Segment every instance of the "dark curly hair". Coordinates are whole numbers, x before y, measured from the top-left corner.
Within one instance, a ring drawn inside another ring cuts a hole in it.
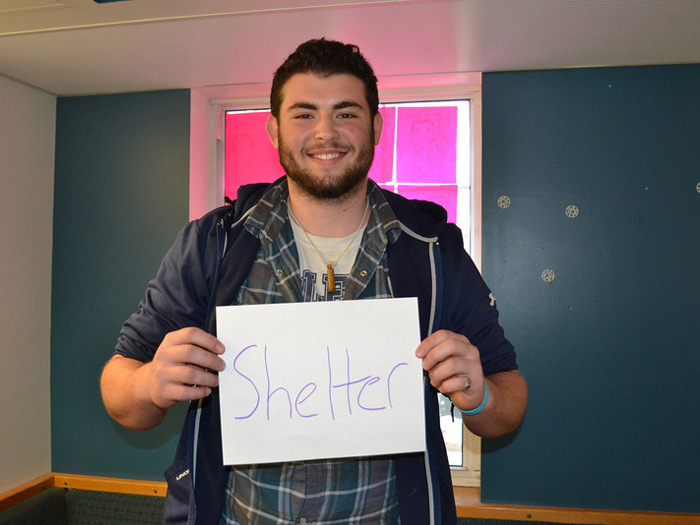
[[[366,96],[372,118],[378,111],[378,100],[377,79],[370,65],[360,52],[358,46],[322,38],[310,40],[301,44],[285,61],[274,74],[270,96],[271,111],[274,116],[278,118],[282,100],[282,89],[287,81],[294,75],[300,73],[312,73],[322,77],[326,77],[337,74],[350,74],[358,78],[364,83]]]

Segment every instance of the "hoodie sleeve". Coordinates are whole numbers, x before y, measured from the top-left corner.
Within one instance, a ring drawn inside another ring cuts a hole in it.
[[[115,350],[116,354],[146,362],[152,359],[158,347],[167,333],[182,328],[191,326],[205,328],[210,291],[212,285],[207,278],[203,260],[203,253],[207,235],[200,232],[200,223],[195,221],[188,224],[178,235],[162,261],[155,278],[148,283],[145,294],[136,311],[124,322]]]
[[[493,296],[475,265],[464,249],[461,232],[456,226],[449,224],[440,239],[444,269],[445,317],[447,321],[445,328],[464,335],[469,338],[470,342],[479,349],[484,375],[517,369],[516,356],[513,345],[508,340],[499,322],[499,315]]]

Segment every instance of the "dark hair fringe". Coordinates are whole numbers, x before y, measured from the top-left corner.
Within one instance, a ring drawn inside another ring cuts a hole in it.
[[[365,86],[365,92],[371,115],[374,116],[378,110],[378,98],[377,79],[371,66],[361,53],[358,46],[322,38],[307,41],[298,46],[296,50],[290,55],[274,74],[270,96],[271,111],[274,116],[278,118],[282,100],[282,88],[293,75],[300,73],[311,73],[324,77],[339,74],[350,74],[361,80]]]

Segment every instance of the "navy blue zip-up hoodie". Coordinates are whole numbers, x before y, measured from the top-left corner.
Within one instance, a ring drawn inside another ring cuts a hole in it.
[[[217,209],[185,227],[165,257],[155,279],[150,282],[138,311],[125,322],[115,352],[145,362],[150,361],[167,332],[187,326],[200,327],[216,334],[214,307],[232,303],[258,252],[259,241],[243,228],[244,218],[271,185],[255,184],[240,188],[235,204]],[[485,375],[516,369],[515,353],[498,323],[498,314],[489,291],[472,261],[464,251],[461,232],[455,225],[447,223],[445,210],[433,203],[409,200],[384,190],[384,195],[401,224],[402,232],[396,242],[387,246],[389,270],[395,297],[418,297],[421,338],[439,329],[447,329],[466,335],[480,351]],[[165,473],[168,484],[164,520],[165,524],[218,524],[223,509],[228,472],[222,461],[221,434],[218,390],[210,396],[190,405],[173,464]],[[436,392],[425,378],[426,453],[397,455],[395,460],[399,505],[402,524],[456,524],[456,512],[448,461],[440,428]]]

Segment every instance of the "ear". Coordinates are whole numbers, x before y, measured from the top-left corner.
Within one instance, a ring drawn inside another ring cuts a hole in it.
[[[266,130],[271,141],[276,150],[278,149],[279,135],[278,136],[279,128],[278,119],[271,114],[270,115],[267,120],[266,125]]]
[[[373,120],[374,134],[375,142],[375,146],[378,145],[381,135],[383,127],[383,118],[380,112],[377,112]]]

